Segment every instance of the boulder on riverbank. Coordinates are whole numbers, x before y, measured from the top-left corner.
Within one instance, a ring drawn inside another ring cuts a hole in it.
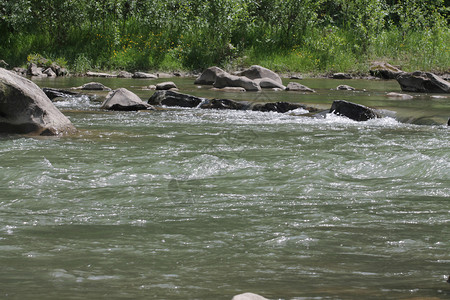
[[[0,68],[0,133],[7,134],[25,134],[48,135],[56,135],[74,133],[76,129],[67,117],[62,114],[40,88],[36,84],[29,80],[11,72]]]
[[[104,102],[102,103],[101,108],[104,109],[118,111],[133,111],[153,109],[152,106],[144,102],[135,94],[128,90],[124,88],[120,88],[113,91],[108,94]]]
[[[337,115],[344,116],[350,119],[357,121],[366,121],[370,119],[380,118],[381,117],[375,110],[362,105],[342,100],[337,100],[333,102],[333,103],[330,109],[329,113],[333,113]]]
[[[352,76],[350,74],[344,73],[335,73],[330,77],[333,79],[352,79]]]
[[[370,75],[383,79],[396,79],[396,77],[404,72],[398,68],[387,63],[383,62],[372,62],[372,63],[369,70]]]
[[[446,81],[440,77],[432,73],[419,71],[409,73],[402,73],[396,77],[398,83],[400,84],[402,91],[411,92],[436,93],[450,93],[450,82]]]

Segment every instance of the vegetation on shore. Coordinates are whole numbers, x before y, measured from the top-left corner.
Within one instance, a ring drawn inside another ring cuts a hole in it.
[[[88,0],[70,1],[48,0],[17,0],[0,2],[0,58],[12,65],[22,65],[43,56],[66,66],[74,73],[97,69],[150,70],[195,70],[217,65],[227,69],[233,69],[254,64],[259,64],[279,72],[301,72],[316,73],[339,72],[367,73],[370,61],[379,60],[389,62],[409,72],[416,69],[438,72],[450,72],[450,0],[210,0],[204,1],[182,0]]]

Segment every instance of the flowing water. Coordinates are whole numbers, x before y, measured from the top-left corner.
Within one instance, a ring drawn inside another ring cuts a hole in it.
[[[77,135],[65,137],[41,137],[9,136],[0,138],[0,298],[15,299],[228,299],[242,292],[254,292],[271,299],[450,299],[450,287],[445,278],[450,272],[450,131],[444,124],[450,115],[450,99],[418,95],[412,100],[391,100],[385,97],[386,92],[400,90],[394,81],[355,81],[346,82],[366,92],[331,91],[342,82],[329,80],[302,81],[319,92],[311,95],[282,92],[215,94],[207,89],[194,87],[191,79],[177,79],[183,92],[206,96],[257,101],[286,101],[306,103],[329,108],[333,99],[344,99],[395,112],[392,117],[359,123],[331,115],[324,119],[314,119],[291,114],[189,109],[171,109],[147,112],[106,112],[99,109],[101,99],[75,98],[55,103],[80,131]],[[146,99],[153,93],[139,88],[154,82],[122,79],[102,79],[111,88],[128,87]],[[93,79],[69,78],[36,81],[40,86],[67,87],[80,85]]]

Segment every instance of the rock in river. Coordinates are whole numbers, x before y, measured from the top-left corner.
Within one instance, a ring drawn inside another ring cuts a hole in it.
[[[121,111],[132,111],[152,109],[154,108],[152,106],[144,102],[135,94],[128,90],[124,88],[120,88],[113,91],[108,94],[106,98],[101,107],[101,108],[110,110]]]
[[[401,87],[402,91],[413,92],[436,93],[450,93],[450,83],[446,81],[440,77],[432,73],[426,72],[417,71],[410,73],[402,73],[396,78]]]
[[[337,100],[333,102],[333,103],[331,108],[329,112],[342,116],[344,116],[356,121],[367,121],[367,120],[381,117],[375,110],[362,105],[357,104],[342,100]]]
[[[248,77],[246,78],[252,79],[269,78],[276,82],[280,85],[282,85],[282,81],[279,75],[274,72],[273,71],[258,65],[254,65],[249,68],[239,73],[238,75],[241,76]]]
[[[46,95],[36,84],[29,80],[4,69],[0,69],[0,133],[34,134],[41,135],[56,135],[76,132],[75,128],[68,118],[60,112]]]
[[[152,95],[148,101],[149,105],[161,105],[170,106],[191,107],[196,107],[207,99],[180,93],[174,91],[166,90],[162,91],[157,91]]]
[[[207,69],[195,80],[194,84],[203,85],[213,85],[214,81],[215,83],[216,77],[220,74],[225,73],[225,71],[215,66],[214,66]]]
[[[227,73],[223,72],[225,73],[218,74],[214,83],[214,87],[218,88],[233,87],[242,87],[246,89],[246,91],[260,91],[261,87],[255,81],[243,76],[239,76],[231,75]]]
[[[242,294],[236,295],[231,299],[234,300],[268,300],[268,299],[264,297],[257,294],[251,293],[244,293]]]

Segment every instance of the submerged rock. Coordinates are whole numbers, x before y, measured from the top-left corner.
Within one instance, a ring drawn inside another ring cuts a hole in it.
[[[50,100],[61,97],[63,98],[67,98],[73,96],[80,96],[80,94],[78,93],[65,90],[49,88],[42,88],[43,91],[47,96]]]
[[[148,101],[148,104],[153,105],[178,106],[181,107],[197,107],[207,99],[172,91],[168,90],[164,90],[162,91],[157,91],[152,95]]]
[[[244,294],[240,294],[233,297],[232,300],[268,300],[268,299],[264,297],[257,294],[251,293],[242,293]]]
[[[120,88],[113,91],[108,94],[105,100],[102,104],[101,108],[104,109],[118,111],[132,111],[153,109],[152,106],[144,102],[135,94],[128,90],[124,88]]]
[[[207,69],[195,80],[194,84],[201,85],[213,85],[218,75],[226,72],[220,68],[215,66],[214,66]]]
[[[333,103],[329,113],[332,113],[349,118],[356,121],[366,121],[370,119],[380,118],[381,117],[375,110],[362,105],[342,100],[337,100],[333,102]]]
[[[308,87],[303,85],[296,82],[289,82],[289,83],[286,88],[286,91],[292,91],[309,92],[315,92],[314,90]]]
[[[76,129],[67,117],[60,112],[46,95],[36,84],[27,79],[9,71],[0,68],[0,133],[13,134],[57,135],[61,134],[74,133]]]
[[[338,86],[337,86],[336,90],[344,90],[353,91],[356,89],[348,85],[340,85]]]
[[[450,83],[446,81],[440,77],[432,73],[426,72],[417,71],[410,73],[402,73],[396,78],[401,87],[402,91],[412,92],[439,93],[450,93]]]
[[[273,103],[255,104],[251,106],[251,110],[256,111],[267,112],[271,112],[286,113],[286,112],[298,109],[302,109],[311,110],[311,108],[309,108],[304,105],[295,103],[283,102],[275,102]]]
[[[391,98],[405,100],[413,99],[414,97],[410,95],[393,92],[389,92],[391,93],[386,94],[386,96]]]
[[[244,110],[248,109],[250,106],[249,102],[238,101],[226,99],[213,99],[209,100],[209,99],[205,101],[199,106],[199,108],[206,109],[218,109],[239,110]]]

